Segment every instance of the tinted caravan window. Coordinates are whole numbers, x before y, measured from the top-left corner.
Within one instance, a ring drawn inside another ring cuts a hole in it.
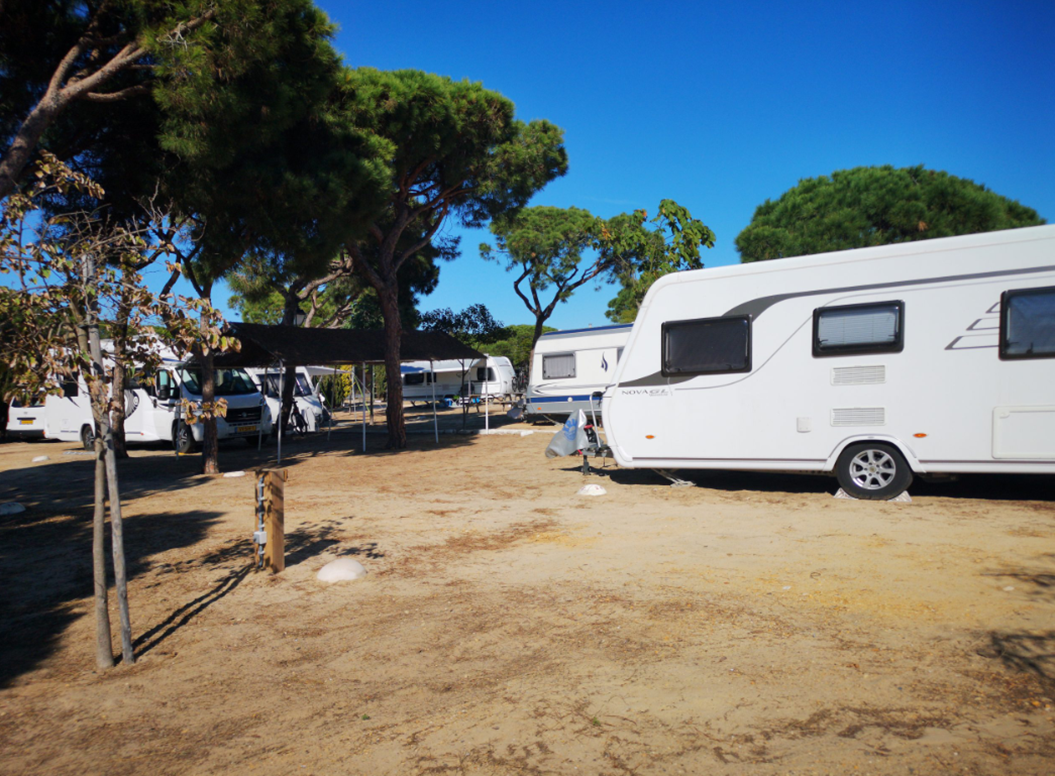
[[[1055,287],[1010,291],[1003,295],[1001,303],[1000,342],[1000,357],[1004,359],[1055,358]]]
[[[725,373],[750,371],[750,320],[747,316],[700,319],[689,321],[668,322],[663,325],[662,334],[663,342],[662,353],[663,375]]]
[[[813,356],[846,355],[866,353],[902,352],[904,340],[904,302],[890,302],[821,308],[814,311],[814,327]]]
[[[543,379],[550,379],[573,378],[576,376],[576,369],[575,356],[573,353],[565,354],[543,355]]]

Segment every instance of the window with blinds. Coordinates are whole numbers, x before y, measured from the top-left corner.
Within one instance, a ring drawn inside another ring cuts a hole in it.
[[[551,379],[574,378],[576,375],[576,365],[574,353],[563,354],[543,355],[543,379]]]
[[[1008,291],[1003,294],[1001,303],[1000,348],[1000,359],[1055,358],[1055,287]]]
[[[867,353],[902,352],[904,345],[904,303],[900,301],[821,308],[814,310],[813,355],[818,357]]]

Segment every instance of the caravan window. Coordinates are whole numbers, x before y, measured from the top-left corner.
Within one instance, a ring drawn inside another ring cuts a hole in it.
[[[869,353],[902,352],[904,345],[904,303],[900,301],[820,308],[814,311],[813,355],[817,357]]]
[[[576,362],[574,353],[567,353],[565,354],[543,355],[543,379],[551,379],[574,378],[576,375]]]
[[[707,374],[745,372],[751,371],[750,317],[732,317],[712,318],[664,323],[662,327],[662,373],[666,376],[685,374]]]
[[[476,382],[492,382],[496,380],[495,370],[491,367],[478,367],[476,371]]]
[[[1055,287],[1009,291],[1003,294],[1001,302],[1000,341],[999,356],[1004,359],[1055,358]]]
[[[79,396],[79,388],[77,380],[66,380],[62,382],[62,393],[65,398],[73,398]]]

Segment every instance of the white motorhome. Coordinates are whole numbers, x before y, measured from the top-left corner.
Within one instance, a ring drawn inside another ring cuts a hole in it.
[[[455,397],[486,396],[493,398],[513,397],[514,393],[515,370],[508,357],[490,357],[486,359],[466,360],[409,361],[401,365],[404,399],[408,401],[431,401],[434,395],[438,399]]]
[[[6,427],[7,438],[18,439],[44,439],[44,415],[45,409],[43,403],[34,403],[24,407],[17,399],[13,399],[10,403],[8,410],[8,419]]]
[[[201,403],[200,367],[179,361],[171,352],[166,352],[151,385],[145,385],[133,380],[125,392],[125,437],[128,444],[171,441],[179,452],[188,452],[203,440],[203,423],[188,424],[181,421],[180,399]],[[263,418],[265,438],[270,430],[271,415],[256,386],[244,370],[235,368],[216,368],[216,396],[227,401],[226,417],[217,419],[218,439],[244,438],[255,444],[260,434],[260,423]],[[45,438],[66,441],[81,441],[86,450],[92,448],[95,430],[86,383],[82,379],[64,384],[64,396],[48,396],[45,401]]]
[[[671,274],[657,281],[644,300],[612,384],[604,391],[603,406],[608,443],[618,464],[629,468],[770,470],[835,473],[843,489],[857,498],[887,499],[899,495],[917,475],[984,472],[1055,474],[1055,226],[1041,226]]]
[[[603,390],[611,381],[633,325],[622,324],[600,327],[550,332],[542,335],[536,344],[532,361],[526,395],[525,416],[563,418],[582,409],[589,414],[591,410],[591,397],[596,391]],[[600,402],[594,402],[594,411],[601,412]]]
[[[328,420],[329,415],[311,380],[311,375],[307,367],[296,367],[295,372],[294,399],[297,408],[305,423],[306,431],[310,433],[320,430]],[[279,410],[279,398],[283,377],[278,367],[269,369],[261,368],[247,368],[246,371],[252,379],[257,388],[265,395],[273,423],[277,422]]]

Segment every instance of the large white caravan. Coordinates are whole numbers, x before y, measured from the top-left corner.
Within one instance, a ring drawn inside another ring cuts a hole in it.
[[[314,432],[320,430],[327,421],[329,414],[313,384],[308,367],[296,367],[295,372],[294,399],[297,409],[304,420],[306,432]],[[247,368],[246,371],[252,379],[257,388],[265,395],[272,419],[276,422],[278,417],[280,389],[283,388],[281,371],[277,367],[272,369],[258,368]]]
[[[204,428],[202,423],[190,425],[181,421],[180,399],[201,403],[201,372],[198,366],[181,362],[172,353],[167,351],[151,385],[132,381],[125,393],[125,437],[129,444],[163,441],[171,441],[180,452],[187,452],[203,440]],[[263,420],[265,438],[270,428],[271,416],[261,394],[244,370],[236,368],[216,368],[216,396],[227,401],[226,417],[217,419],[218,439],[243,438],[255,443],[260,434],[260,425]],[[65,383],[62,396],[52,395],[46,398],[44,416],[45,438],[66,441],[81,441],[87,450],[92,447],[95,430],[87,388],[83,379]]]
[[[773,470],[836,473],[842,488],[856,497],[890,498],[905,490],[914,474],[987,472],[1055,473],[1055,226],[1041,226],[672,274],[657,281],[645,298],[612,384],[605,390],[602,404],[609,444],[618,465],[631,468]]]
[[[632,328],[632,323],[599,327],[551,332],[542,335],[535,346],[526,394],[525,416],[563,418],[581,409],[590,412],[592,394],[608,386],[615,374],[617,365]],[[600,405],[597,401],[593,409],[600,412]]]
[[[485,360],[467,360],[408,361],[401,365],[404,399],[413,402],[454,397],[485,396],[494,398],[511,397],[514,393],[515,369],[507,357],[489,357]]]

